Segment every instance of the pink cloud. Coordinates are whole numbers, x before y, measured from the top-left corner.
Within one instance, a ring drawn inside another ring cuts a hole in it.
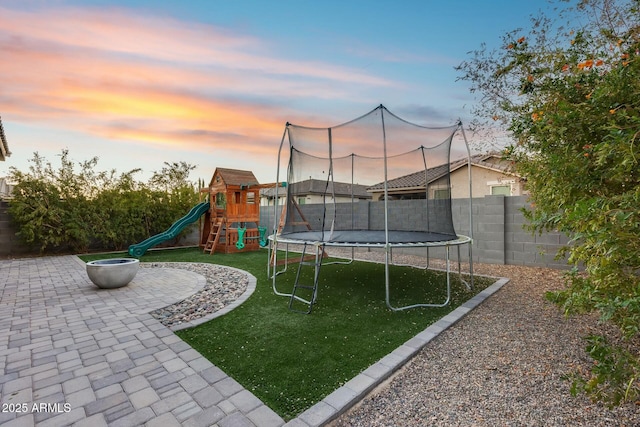
[[[224,144],[225,138],[249,141],[266,141],[280,138],[284,124],[292,112],[277,106],[267,106],[273,97],[330,99],[334,97],[348,99],[355,91],[373,87],[390,87],[394,83],[356,70],[320,62],[298,62],[269,55],[270,46],[263,41],[211,26],[164,17],[136,16],[126,9],[51,8],[35,11],[21,11],[0,7],[0,49],[3,53],[3,65],[0,70],[2,114],[19,121],[45,123],[55,127],[85,132],[95,136],[160,145],[175,143],[178,138],[183,146]]]
[[[133,15],[125,9],[91,9],[67,8],[49,9],[31,12],[0,8],[3,18],[2,31],[16,37],[37,40],[70,48],[83,48],[105,52],[135,55],[166,60],[188,62],[202,62],[213,53],[223,55],[222,60],[227,59],[224,52],[231,54],[235,50],[258,45],[260,41],[248,37],[232,34],[214,27],[192,22],[187,23],[168,18]]]
[[[95,9],[53,9],[37,13],[17,11],[0,8],[0,14],[7,19],[0,22],[0,31],[12,40],[32,40],[36,46],[64,50],[85,55],[97,54],[103,56],[125,54],[129,59],[136,58],[152,61],[165,61],[187,65],[206,65],[234,70],[249,70],[288,76],[297,75],[304,77],[385,86],[392,85],[389,81],[352,69],[319,62],[283,60],[263,53],[269,51],[269,47],[257,39],[235,34],[207,25],[182,22],[169,18],[134,16],[124,9],[99,10]]]

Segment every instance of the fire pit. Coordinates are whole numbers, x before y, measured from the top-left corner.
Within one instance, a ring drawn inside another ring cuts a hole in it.
[[[138,272],[139,264],[139,260],[134,258],[116,258],[114,259],[107,259],[91,261],[86,264],[87,273],[92,282],[100,288],[107,289],[117,288],[125,286],[131,282]]]

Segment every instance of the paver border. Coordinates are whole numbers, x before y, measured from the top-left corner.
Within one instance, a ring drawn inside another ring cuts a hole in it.
[[[320,401],[287,423],[284,427],[320,427],[334,420],[347,411],[390,377],[403,366],[423,348],[441,333],[459,321],[467,314],[499,290],[511,280],[508,278],[496,278],[496,282],[486,288],[445,316],[437,321],[356,376]]]

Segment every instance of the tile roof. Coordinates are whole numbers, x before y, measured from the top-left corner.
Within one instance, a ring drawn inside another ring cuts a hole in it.
[[[351,197],[352,186],[350,183],[338,182],[327,182],[323,180],[313,179],[309,179],[307,180],[298,182],[291,185],[292,194],[305,195],[316,194],[335,193],[335,195],[343,197],[346,196]],[[358,184],[354,184],[353,187],[354,196],[357,198],[371,198],[371,195],[367,191],[367,186]],[[267,188],[262,191],[261,194],[268,197],[273,197],[275,193],[275,188]],[[278,189],[278,194],[284,196],[286,191],[283,189]]]
[[[388,180],[387,185],[387,189],[418,188],[425,188],[425,170],[416,172],[393,179]],[[426,178],[426,183],[431,183],[445,176],[448,171],[452,172],[467,165],[469,159],[465,158],[452,162],[450,165],[446,164],[427,169]],[[496,154],[479,154],[471,157],[471,164],[490,169],[498,170],[505,173],[509,173],[507,165],[486,161],[497,156]],[[374,192],[382,191],[384,188],[384,182],[382,182],[366,188],[369,192]]]
[[[421,188],[425,188],[425,171],[421,170],[410,174],[393,179],[387,181],[387,186],[389,189],[412,188],[416,187]],[[449,170],[449,164],[442,165],[427,169],[426,178],[426,182],[430,183],[446,175]],[[373,192],[385,189],[384,188],[384,182],[368,187],[367,190]],[[467,163],[466,159],[454,162],[451,165],[451,170],[457,169],[460,166]],[[462,163],[459,166],[458,163]]]
[[[0,120],[0,161],[5,161],[6,157],[8,157],[11,155],[6,138],[2,124],[1,117]]]

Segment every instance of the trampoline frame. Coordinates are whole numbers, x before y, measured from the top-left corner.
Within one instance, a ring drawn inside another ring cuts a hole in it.
[[[305,313],[310,314],[317,297],[317,282],[322,261],[325,247],[352,247],[352,258],[347,261],[332,261],[323,265],[340,264],[351,264],[355,258],[354,248],[384,248],[385,280],[385,301],[388,308],[394,311],[398,311],[421,307],[443,307],[449,304],[451,297],[451,269],[450,250],[453,245],[457,248],[458,273],[461,281],[466,285],[468,289],[472,289],[474,280],[473,263],[473,207],[471,157],[471,152],[462,123],[459,119],[456,126],[461,133],[464,141],[467,155],[469,194],[469,236],[459,235],[454,239],[429,242],[393,243],[389,239],[388,211],[388,185],[386,135],[384,139],[384,229],[385,243],[369,243],[325,241],[290,239],[278,232],[278,186],[275,187],[273,226],[272,232],[269,236],[267,274],[272,280],[272,288],[276,295],[290,298],[289,309],[294,299],[309,304],[309,310]],[[402,265],[425,269],[430,269],[429,248],[441,248],[445,248],[445,265],[447,297],[443,303],[424,302],[397,307],[391,305],[390,265]],[[302,267],[307,246],[313,246],[315,254],[315,267],[314,276],[316,283],[310,301],[295,295],[295,286],[293,293],[282,292],[277,289],[277,276],[287,271],[290,244],[303,245],[303,249],[298,268]],[[425,267],[405,264],[393,264],[393,248],[427,248],[427,261]],[[464,244],[468,245],[469,274],[470,278],[469,282],[462,280],[460,248]],[[278,151],[278,162],[276,176],[276,183],[280,180],[280,163],[282,151],[290,124],[287,122]],[[278,243],[285,244],[285,260],[283,270],[277,271]],[[381,105],[375,109],[382,109],[382,127],[384,135],[384,115],[385,107]]]
[[[385,301],[388,308],[394,311],[399,311],[421,307],[443,307],[449,304],[451,297],[451,264],[450,249],[455,246],[457,251],[458,275],[461,281],[469,290],[473,289],[474,283],[472,261],[470,261],[469,282],[465,281],[462,276],[460,249],[462,245],[469,245],[469,259],[472,260],[472,240],[469,236],[458,235],[457,239],[433,242],[397,243],[363,243],[321,242],[308,240],[290,239],[277,234],[268,237],[271,243],[268,247],[270,260],[274,260],[268,264],[268,275],[272,280],[272,289],[276,295],[290,298],[312,306],[317,298],[317,288],[314,292],[311,300],[307,300],[291,293],[278,291],[276,277],[288,270],[289,244],[304,246],[300,262],[302,262],[307,246],[313,246],[315,258],[314,276],[317,281],[321,265],[348,265],[355,260],[354,248],[371,248],[384,249],[385,279]],[[426,266],[393,263],[393,248],[428,248],[445,248],[445,269],[441,271],[446,272],[446,299],[441,303],[424,302],[397,307],[393,306],[391,300],[390,266],[404,266],[423,269],[430,269],[430,260],[427,256]],[[343,247],[352,248],[352,257],[346,261],[334,261],[322,263],[322,254],[326,247]],[[276,267],[277,263],[278,244],[285,244],[285,261],[283,269],[278,271]],[[273,265],[273,273],[269,270]]]

